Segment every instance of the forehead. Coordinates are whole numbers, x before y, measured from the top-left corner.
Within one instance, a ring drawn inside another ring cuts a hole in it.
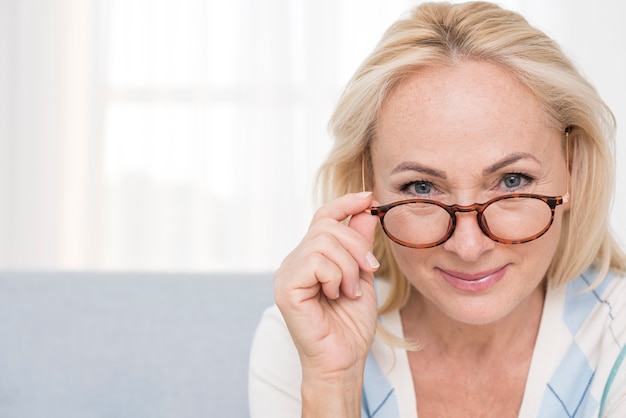
[[[393,155],[416,156],[435,159],[451,155],[460,161],[473,158],[499,158],[505,153],[517,152],[544,153],[547,147],[553,151],[554,141],[546,141],[547,135],[556,131],[549,127],[546,113],[536,96],[525,86],[501,68],[493,64],[477,61],[467,61],[448,66],[426,67],[413,73],[402,81],[384,102],[377,123],[373,152]]]

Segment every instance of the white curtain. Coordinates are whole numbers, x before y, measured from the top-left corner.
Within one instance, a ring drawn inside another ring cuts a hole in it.
[[[0,269],[176,270],[181,271],[233,270],[273,270],[304,234],[314,207],[311,197],[314,173],[331,144],[325,126],[340,89],[389,24],[416,1],[395,0],[0,0],[0,261]],[[625,85],[626,31],[619,19],[626,7],[616,1],[564,1],[546,2],[518,0],[500,3],[520,11],[564,45],[613,108],[619,121],[626,121]],[[621,237],[626,237],[626,222],[619,215],[613,218]],[[616,214],[626,212],[626,198],[622,192],[616,204]],[[620,168],[620,187],[624,190],[626,173]],[[620,161],[626,161],[625,145],[621,145]]]

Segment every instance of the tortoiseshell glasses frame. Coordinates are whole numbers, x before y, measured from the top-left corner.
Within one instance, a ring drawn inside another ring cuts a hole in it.
[[[553,224],[555,215],[556,207],[569,201],[569,176],[568,174],[567,191],[563,196],[551,196],[523,193],[501,195],[482,203],[477,203],[470,205],[448,205],[438,201],[426,199],[411,199],[398,201],[376,207],[372,207],[368,209],[372,216],[378,216],[384,232],[393,242],[406,247],[418,249],[423,249],[435,247],[444,243],[452,236],[455,230],[457,221],[456,213],[476,212],[477,222],[481,230],[487,237],[496,242],[506,244],[520,244],[532,241],[544,235]],[[512,239],[500,237],[492,232],[485,217],[484,213],[492,204],[514,199],[530,199],[543,202],[550,208],[550,218],[540,230],[527,236],[519,237]],[[418,204],[428,206],[433,205],[443,209],[449,214],[450,218],[446,232],[438,239],[430,243],[417,244],[399,238],[389,231],[385,223],[385,215],[394,208],[410,204]],[[565,136],[566,163],[569,167],[569,135],[571,127],[564,130]],[[363,160],[361,169],[363,189],[365,190],[365,165]]]
[[[423,249],[435,247],[444,243],[452,236],[456,227],[457,218],[456,213],[476,212],[477,222],[482,232],[493,241],[505,244],[520,244],[535,240],[545,234],[553,224],[556,207],[567,202],[567,195],[563,196],[548,196],[533,194],[507,194],[492,199],[484,203],[477,203],[465,206],[459,205],[447,205],[441,202],[427,199],[413,199],[398,201],[382,206],[370,208],[370,213],[375,216],[379,217],[383,229],[386,235],[393,241],[403,246],[418,249]],[[539,231],[529,236],[516,239],[508,239],[497,236],[490,230],[488,224],[484,215],[484,211],[491,205],[495,203],[512,199],[535,199],[544,202],[550,209],[551,214],[548,223]],[[441,238],[431,243],[417,244],[403,240],[398,238],[389,231],[385,224],[385,216],[391,209],[408,204],[416,204],[435,205],[445,210],[450,216],[450,221],[446,232]]]

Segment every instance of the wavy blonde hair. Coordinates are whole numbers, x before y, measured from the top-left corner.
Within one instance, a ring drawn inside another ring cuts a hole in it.
[[[550,122],[556,129],[570,128],[571,208],[564,216],[560,245],[548,272],[548,283],[555,286],[568,282],[592,264],[599,269],[598,282],[611,270],[626,271],[626,258],[618,246],[608,224],[615,180],[614,157],[615,120],[610,110],[553,40],[530,24],[520,15],[486,2],[472,2],[463,4],[425,3],[413,9],[390,27],[374,50],[358,69],[345,88],[329,124],[335,143],[327,159],[319,171],[317,186],[324,203],[362,188],[362,161],[365,161],[366,182],[371,188],[372,172],[369,148],[376,129],[377,118],[383,102],[404,77],[423,66],[448,65],[466,60],[481,60],[500,66],[529,88],[543,104]],[[373,248],[382,265],[378,274],[391,282],[392,291],[381,307],[381,313],[400,308],[405,304],[410,292],[410,285],[399,268],[390,250],[390,243],[379,226]]]

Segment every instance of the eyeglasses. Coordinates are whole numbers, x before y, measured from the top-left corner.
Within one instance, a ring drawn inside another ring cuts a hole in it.
[[[465,206],[459,205],[447,205],[439,201],[424,199],[414,199],[397,201],[386,205],[368,208],[371,214],[379,217],[384,232],[394,242],[403,246],[418,249],[432,248],[442,244],[448,240],[455,231],[457,220],[456,213],[476,212],[477,222],[482,232],[495,242],[507,244],[520,244],[535,240],[545,234],[553,224],[556,207],[569,201],[569,179],[567,193],[562,196],[548,196],[533,194],[509,194],[499,196],[485,202]],[[565,144],[566,162],[569,162],[569,134],[572,128],[568,126],[565,130]],[[363,159],[361,171],[363,190],[365,190],[365,164]]]
[[[531,194],[510,194],[500,196],[483,203],[464,206],[458,205],[447,205],[438,201],[423,199],[414,199],[398,201],[382,206],[370,208],[370,213],[379,217],[383,230],[391,240],[403,246],[419,249],[431,248],[442,244],[453,235],[456,225],[458,212],[476,212],[477,221],[480,228],[485,235],[494,241],[506,244],[519,244],[535,240],[547,232],[554,220],[555,208],[568,201],[568,196],[547,196]]]

